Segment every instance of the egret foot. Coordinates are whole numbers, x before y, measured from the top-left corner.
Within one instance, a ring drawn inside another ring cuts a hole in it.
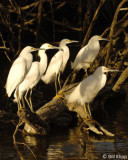
[[[57,99],[61,98],[65,98],[64,95],[65,94],[61,91],[60,90],[58,94],[55,94],[57,95],[53,98],[59,98]]]

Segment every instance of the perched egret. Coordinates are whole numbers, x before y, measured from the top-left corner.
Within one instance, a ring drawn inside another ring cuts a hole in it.
[[[62,74],[64,71],[70,56],[70,52],[68,46],[67,48],[67,44],[71,43],[75,43],[79,41],[74,40],[64,39],[60,41],[59,47],[63,50],[62,54],[63,58],[63,62],[62,65],[61,70]]]
[[[49,84],[50,83],[55,82],[55,86],[56,92],[57,94],[57,81],[56,83],[57,79],[57,75],[59,79],[60,74],[60,70],[62,66],[63,60],[62,51],[58,51],[52,58],[50,62],[46,72],[45,75],[42,76],[41,79],[45,84]],[[59,84],[60,86],[60,83]]]
[[[30,109],[33,111],[31,99],[32,90],[34,86],[36,86],[38,82],[39,82],[41,77],[44,73],[47,67],[47,56],[45,52],[46,50],[51,49],[57,49],[60,47],[56,47],[51,45],[47,43],[43,44],[40,48],[41,49],[43,48],[44,50],[40,50],[38,51],[38,55],[40,58],[40,62],[34,61],[36,62],[33,62],[31,67],[25,78],[21,84],[19,86],[19,99],[22,99],[23,94],[26,92],[26,96],[27,96],[27,92],[30,90],[31,90],[30,95],[30,100],[29,98],[30,102]],[[14,97],[15,97],[14,101],[16,102],[18,101],[17,99],[16,92],[15,90]],[[29,104],[29,102],[27,101],[27,97],[25,97],[25,98],[28,104]]]
[[[42,81],[47,84],[48,84],[55,81],[56,94],[57,92],[57,84],[56,79],[57,81],[57,75],[58,77],[59,87],[60,85],[60,73],[62,73],[65,69],[66,65],[70,55],[69,48],[65,45],[67,44],[75,42],[79,42],[78,41],[66,39],[62,39],[59,45],[59,46],[61,50],[56,53],[52,58],[50,62],[47,70],[44,76],[41,77]]]
[[[71,103],[72,102],[76,102],[85,107],[85,112],[87,117],[90,118],[91,118],[91,112],[90,110],[89,103],[93,101],[93,100],[101,89],[105,86],[107,78],[107,76],[103,73],[117,71],[119,70],[110,69],[103,66],[101,66],[97,68],[94,73],[83,80],[74,88],[73,92],[66,96],[67,101]],[[86,105],[85,104],[88,104],[86,108]]]
[[[10,97],[12,93],[19,85],[24,79],[30,68],[33,60],[33,56],[32,56],[31,52],[38,50],[37,48],[34,48],[30,46],[28,46],[24,48],[21,52],[19,56],[13,63],[9,72],[6,83],[5,88],[6,88],[6,92],[8,96],[9,97]]]
[[[75,71],[77,71],[83,68],[87,73],[87,68],[89,68],[91,63],[93,62],[98,54],[100,49],[100,45],[99,41],[101,40],[105,40],[109,41],[108,40],[97,35],[93,36],[89,41],[88,44],[81,49],[80,50],[77,55],[74,61],[75,62],[71,62],[71,68]]]

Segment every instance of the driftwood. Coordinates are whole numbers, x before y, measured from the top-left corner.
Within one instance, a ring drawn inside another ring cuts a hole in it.
[[[52,100],[40,108],[34,113],[31,113],[23,111],[18,113],[19,117],[25,122],[25,125],[24,130],[29,134],[34,134],[45,135],[49,133],[50,129],[50,124],[54,122],[64,111],[69,111],[77,113],[77,116],[82,118],[81,128],[86,131],[91,131],[94,133],[101,135],[113,136],[115,135],[111,133],[102,127],[96,120],[92,119],[87,119],[84,109],[84,107],[74,103],[70,104],[65,100],[65,95],[69,94],[73,89],[76,84],[72,84],[65,87],[60,91],[58,93]],[[105,94],[110,95],[109,93],[112,91],[110,86],[109,89],[103,89],[107,91],[102,93],[104,93],[104,94],[100,96],[104,97]],[[92,107],[91,105],[91,109],[93,113],[94,112],[96,108],[94,106],[94,102]],[[114,94],[111,93],[111,97],[112,95],[116,94],[114,91]],[[96,101],[95,103],[100,103]],[[25,115],[28,114],[28,116]],[[110,98],[109,96],[108,98]],[[98,108],[98,105],[97,106]]]

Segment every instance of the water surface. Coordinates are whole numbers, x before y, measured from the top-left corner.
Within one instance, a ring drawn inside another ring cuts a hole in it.
[[[78,160],[87,159],[92,160],[99,159],[127,159],[128,153],[128,123],[127,119],[128,111],[128,106],[125,102],[116,113],[112,118],[111,116],[111,120],[106,120],[104,123],[104,127],[113,133],[115,133],[115,137],[112,138],[104,136],[104,137],[100,136],[98,137],[93,135],[89,136],[85,134],[83,134],[78,126],[72,128],[70,127],[59,127],[53,128],[51,132],[48,136],[44,137],[40,137],[26,136],[23,138],[20,134],[16,137],[17,141],[27,143],[27,144],[31,149],[36,156],[38,160],[56,160],[63,159]],[[0,160],[17,160],[19,159],[13,147],[12,141],[12,137],[13,131],[7,130],[5,131],[1,131],[0,134]],[[27,160],[33,160],[34,158],[33,156],[27,148],[23,145],[18,145],[21,152]]]

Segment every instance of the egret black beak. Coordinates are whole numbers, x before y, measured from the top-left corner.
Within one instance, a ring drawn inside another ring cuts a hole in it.
[[[31,49],[31,53],[32,52],[40,50],[46,50],[43,48],[36,48],[32,47]]]
[[[103,38],[99,36],[98,40],[100,40],[111,41],[105,38]]]
[[[113,69],[109,69],[108,67],[107,71],[110,72],[119,72],[119,70]]]
[[[48,49],[60,49],[58,50],[62,49],[59,47],[53,46],[50,48]]]
[[[70,43],[78,43],[79,41],[74,40],[70,40]]]

